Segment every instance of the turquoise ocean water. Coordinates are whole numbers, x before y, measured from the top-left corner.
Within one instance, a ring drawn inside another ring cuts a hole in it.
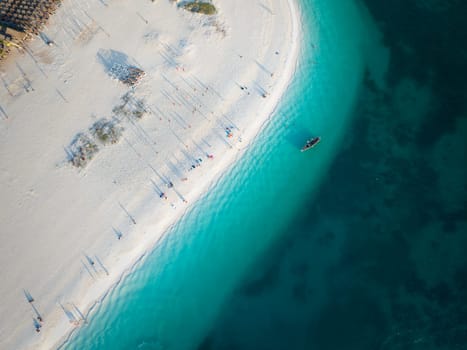
[[[278,242],[290,224],[296,212],[313,198],[331,163],[342,144],[344,136],[354,114],[354,107],[364,79],[366,54],[370,50],[365,12],[352,0],[300,0],[299,4],[303,27],[303,37],[299,65],[289,88],[271,121],[239,162],[235,164],[171,230],[156,248],[104,301],[92,314],[89,325],[82,328],[63,348],[70,349],[196,349],[213,327],[222,310],[226,307],[232,294],[247,276],[249,271],[265,253]],[[298,151],[304,140],[313,135],[321,135],[322,143],[313,151],[302,153]]]
[[[342,350],[467,350],[467,195],[467,26],[465,20],[467,2],[456,0],[362,0],[360,11],[365,27],[363,33],[356,30],[356,21],[341,38],[364,33],[365,39],[361,47],[365,52],[366,69],[350,122],[335,156],[325,157],[332,160],[321,182],[306,185],[312,195],[295,196],[299,205],[284,228],[275,231],[275,240],[248,270],[246,275],[225,302],[209,332],[197,350]],[[343,8],[344,16],[332,12],[341,25],[357,18],[349,8]],[[347,61],[350,67],[357,62],[336,50],[335,54]],[[327,120],[315,119],[335,126],[339,121],[337,114]],[[342,80],[334,86],[338,92],[348,75],[342,71]],[[332,100],[321,96],[327,104]]]

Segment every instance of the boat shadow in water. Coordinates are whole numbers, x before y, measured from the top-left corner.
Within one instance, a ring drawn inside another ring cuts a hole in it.
[[[306,128],[298,128],[295,130],[291,130],[287,136],[286,137],[287,142],[292,145],[295,149],[299,150],[303,147],[306,142],[316,136],[315,134]]]

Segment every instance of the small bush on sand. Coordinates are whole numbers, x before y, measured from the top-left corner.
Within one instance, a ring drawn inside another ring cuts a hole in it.
[[[122,135],[122,128],[118,125],[111,121],[104,119],[102,119],[93,124],[90,130],[91,134],[99,141],[104,144],[113,144],[117,143]]]
[[[143,99],[139,99],[135,97],[130,93],[124,94],[121,99],[123,104],[115,106],[112,110],[116,117],[120,118],[124,117],[140,119],[148,112],[146,105]]]
[[[85,167],[89,161],[93,158],[98,151],[99,150],[97,144],[86,135],[87,134],[79,133],[72,142],[69,147],[70,161],[74,166],[79,167]]]
[[[207,15],[213,15],[217,12],[215,7],[212,3],[193,1],[191,1],[184,4],[183,7],[185,9],[192,12],[199,13]]]
[[[144,110],[135,110],[132,112],[132,116],[135,118],[140,119],[144,116]]]

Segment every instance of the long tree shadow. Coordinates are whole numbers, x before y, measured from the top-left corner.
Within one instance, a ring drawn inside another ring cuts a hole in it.
[[[23,292],[28,302],[30,303],[34,302],[34,299],[28,290],[24,289],[23,288]]]

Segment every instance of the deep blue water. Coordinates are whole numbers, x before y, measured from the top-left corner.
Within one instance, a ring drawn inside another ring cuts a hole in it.
[[[93,315],[90,323],[67,346],[71,349],[377,349],[467,349],[467,325],[466,198],[467,106],[466,99],[467,31],[463,23],[467,8],[463,1],[300,0],[304,34],[299,69],[277,113],[250,150],[169,233],[163,242],[105,301]],[[310,134],[322,135],[324,141],[315,149],[303,154],[296,151]]]

